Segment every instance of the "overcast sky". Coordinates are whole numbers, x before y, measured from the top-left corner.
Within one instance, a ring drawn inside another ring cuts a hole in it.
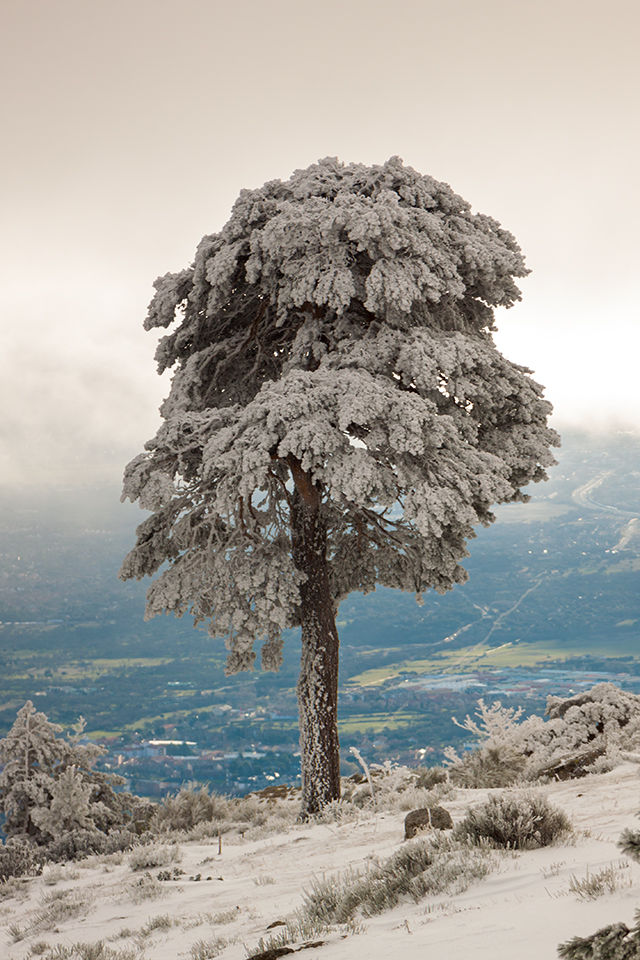
[[[119,481],[123,463],[139,451],[159,425],[157,408],[169,385],[154,373],[155,336],[141,329],[155,276],[189,265],[200,237],[221,228],[241,187],[256,187],[330,154],[346,161],[378,163],[395,154],[420,171],[446,181],[478,210],[495,217],[518,238],[533,274],[523,282],[523,302],[499,316],[499,345],[508,358],[532,366],[556,409],[555,424],[640,428],[638,278],[640,253],[638,3],[631,0],[316,0],[0,0],[1,150],[0,246],[2,323],[0,338],[0,483]]]

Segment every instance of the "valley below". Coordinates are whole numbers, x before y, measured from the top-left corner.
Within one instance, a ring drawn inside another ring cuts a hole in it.
[[[356,770],[348,749],[356,746],[370,762],[439,763],[445,746],[464,744],[464,734],[451,719],[473,713],[479,696],[542,714],[548,694],[565,695],[606,679],[634,692],[640,692],[640,536],[640,439],[630,433],[610,436],[566,435],[548,483],[531,488],[531,502],[498,507],[492,527],[478,530],[465,565],[470,579],[446,595],[427,594],[419,607],[413,596],[380,588],[370,595],[353,594],[341,604],[337,619],[341,640],[340,691],[340,734],[345,775]],[[1,491],[0,554],[0,735],[4,735],[27,698],[52,720],[68,726],[83,714],[89,735],[106,747],[104,767],[122,774],[133,791],[157,797],[188,781],[207,782],[215,789],[237,795],[276,782],[295,783],[298,775],[296,683],[300,641],[293,631],[286,636],[281,672],[224,676],[225,646],[185,619],[163,617],[144,622],[145,583],[119,582],[116,574],[142,514],[136,508],[120,504],[115,487]]]

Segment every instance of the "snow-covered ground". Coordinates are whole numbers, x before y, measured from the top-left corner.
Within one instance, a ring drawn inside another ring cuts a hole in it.
[[[181,843],[178,867],[186,872],[179,879],[149,884],[142,871],[133,871],[127,853],[119,863],[103,858],[68,864],[20,886],[18,896],[0,900],[0,957],[15,960],[46,954],[57,944],[105,942],[114,954],[151,960],[204,959],[218,955],[223,960],[244,960],[272,925],[294,911],[313,878],[388,857],[403,844],[403,813],[379,813],[350,823],[296,825],[287,831],[259,839],[225,835],[220,855],[217,841]],[[400,956],[405,960],[439,957],[449,960],[553,960],[558,943],[577,935],[585,936],[608,923],[623,921],[630,925],[640,901],[640,865],[623,858],[615,845],[623,828],[636,826],[640,799],[638,766],[626,763],[609,773],[537,788],[570,816],[577,834],[569,843],[533,851],[498,855],[495,871],[460,894],[402,903],[387,913],[363,920],[361,933],[346,935],[328,934],[325,943],[302,954],[320,960],[383,960]],[[569,891],[570,878],[582,879],[614,864],[618,889],[585,902]],[[443,801],[455,820],[491,790],[456,790],[455,798]],[[154,879],[162,867],[149,870]]]

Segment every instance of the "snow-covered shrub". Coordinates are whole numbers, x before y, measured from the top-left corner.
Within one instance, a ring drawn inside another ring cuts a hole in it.
[[[342,796],[343,814],[346,814],[345,805],[350,804],[359,809],[365,810],[374,807],[394,812],[406,811],[417,807],[433,805],[452,792],[446,772],[437,767],[432,775],[426,768],[413,769],[387,762],[383,764],[372,764],[369,771],[370,781],[355,775],[342,782]]]
[[[143,955],[138,949],[128,948],[113,948],[101,941],[91,943],[79,942],[69,945],[58,944],[46,953],[42,952],[42,960],[143,960]],[[45,944],[45,951],[49,946]],[[31,953],[35,952],[31,946]]]
[[[143,845],[135,848],[132,852],[129,858],[129,865],[133,871],[146,870],[156,867],[162,867],[179,862],[182,856],[180,848],[176,846],[165,846]]]
[[[445,749],[446,762],[449,766],[449,776],[452,783],[467,788],[490,787],[506,787],[524,777],[526,765],[525,742],[543,722],[540,717],[532,716],[521,722],[522,708],[509,708],[496,701],[489,706],[480,698],[474,719],[468,715],[462,723],[452,718],[455,724],[469,733],[480,742],[477,748],[460,755],[451,746]]]
[[[30,841],[17,839],[9,839],[5,845],[0,846],[0,883],[12,878],[41,874],[43,863],[42,853]]]
[[[432,767],[419,767],[412,771],[415,778],[415,787],[430,790],[438,785],[447,783],[449,779],[448,771],[443,766],[436,766]]]
[[[491,788],[508,787],[523,779],[526,760],[523,754],[504,746],[499,747],[486,744],[470,752],[451,769],[451,783],[464,788],[476,788],[487,787]]]
[[[65,875],[63,868],[60,864],[47,864],[42,871],[42,882],[47,886],[54,886],[62,880]]]
[[[63,889],[42,893],[38,907],[29,917],[25,927],[16,926],[12,934],[15,940],[23,939],[44,932],[53,931],[59,924],[83,914],[93,901],[92,895],[86,890],[70,889]]]
[[[157,899],[166,895],[168,891],[161,881],[152,876],[147,870],[126,886],[125,895],[126,899],[131,901],[135,904],[139,904],[147,900]]]
[[[48,861],[59,862],[82,859],[93,854],[102,854],[115,852],[124,849],[129,849],[138,839],[136,835],[126,831],[116,831],[112,834],[105,834],[93,829],[74,829],[62,832],[55,838],[42,847],[43,854]]]
[[[498,701],[489,706],[479,699],[475,719],[467,716],[462,724],[453,718],[454,722],[478,740],[478,747],[461,755],[451,748],[445,750],[451,782],[466,787],[490,787],[509,786],[520,780],[563,779],[610,770],[620,761],[623,752],[640,745],[640,697],[622,690],[610,683],[601,683],[582,693],[568,698],[548,697],[546,711],[547,720],[533,715],[521,721],[522,709],[505,708]]]
[[[193,785],[189,785],[182,788],[177,794],[166,796],[155,810],[151,825],[154,832],[189,831],[199,824],[205,822],[213,822],[231,819],[229,811],[230,805],[229,798],[214,793],[210,793],[204,785],[198,789]]]
[[[392,908],[403,898],[408,896],[416,902],[428,895],[463,891],[474,881],[483,877],[490,871],[492,863],[490,855],[486,849],[471,846],[463,841],[438,835],[429,838],[410,841],[383,863],[376,863],[365,870],[349,869],[340,876],[317,878],[304,896],[302,914],[307,918],[329,924],[345,923],[356,915],[371,916]]]
[[[622,690],[611,683],[601,683],[586,691],[568,698],[548,697],[545,713],[549,718],[524,745],[530,757],[529,772],[532,777],[540,775],[562,779],[610,769],[619,762],[623,751],[632,750],[640,744],[640,696]]]
[[[190,949],[190,954],[191,960],[214,960],[224,949],[228,943],[226,939],[218,937],[213,937],[206,940],[202,938],[194,943]]]
[[[261,938],[251,951],[250,956],[278,957],[295,950],[283,949],[294,943],[318,941],[329,933],[338,933],[343,937],[361,932],[361,925],[356,921],[350,921],[344,925],[329,924],[319,919],[309,919],[301,910],[287,918],[282,926],[278,926],[275,932],[265,938]]]
[[[299,814],[299,797],[294,789],[283,787],[283,796],[264,795],[264,791],[238,798],[208,792],[206,787],[197,788],[193,785],[182,788],[176,795],[167,796],[156,809],[150,825],[151,832],[161,837],[171,833],[178,834],[180,839],[203,840],[233,831],[256,838],[280,831],[296,822]]]
[[[55,837],[74,830],[86,830],[95,826],[91,814],[91,800],[94,786],[84,780],[74,763],[64,770],[49,786],[48,805],[35,808],[31,811],[31,819],[44,835]]]
[[[454,828],[454,836],[468,839],[474,843],[488,843],[496,847],[515,849],[534,849],[552,844],[572,831],[571,824],[564,813],[550,804],[545,798],[533,793],[521,791],[509,791],[488,798],[485,802],[469,810],[463,819]]]
[[[117,829],[112,829],[104,836],[103,843],[103,848],[100,852],[105,855],[111,855],[129,851],[140,843],[145,841],[148,834],[141,836],[124,827]]]
[[[366,816],[361,807],[344,798],[344,795],[340,800],[336,800],[324,806],[322,810],[314,818],[314,822],[321,823],[345,823],[357,821]]]
[[[633,831],[627,828],[621,833],[618,845],[624,855],[628,856],[640,863],[640,831]]]
[[[568,892],[576,896],[580,900],[594,900],[608,893],[612,893],[621,888],[631,886],[632,882],[630,874],[630,864],[624,860],[609,865],[595,872],[587,870],[585,877],[579,878],[574,875],[571,876],[568,888]]]

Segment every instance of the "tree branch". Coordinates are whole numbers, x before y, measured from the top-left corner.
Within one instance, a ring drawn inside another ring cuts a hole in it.
[[[319,489],[313,482],[308,472],[304,471],[299,460],[291,454],[289,454],[286,461],[289,465],[296,488],[306,505],[314,511],[318,511],[321,501],[321,494]]]

